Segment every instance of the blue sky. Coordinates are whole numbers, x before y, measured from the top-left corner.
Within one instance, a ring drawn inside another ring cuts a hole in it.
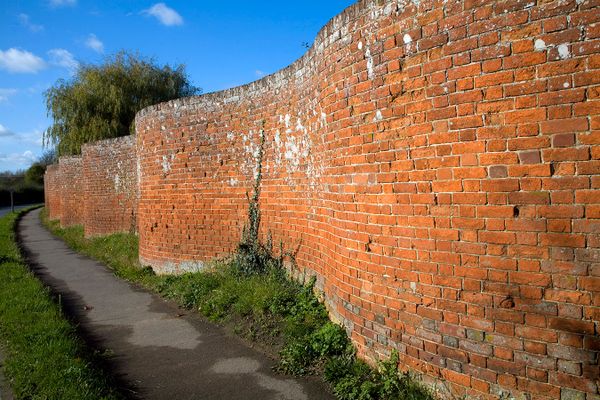
[[[69,79],[79,63],[99,63],[107,56],[124,49],[152,57],[160,64],[185,64],[191,81],[206,93],[247,83],[285,67],[301,56],[306,50],[302,43],[312,43],[318,31],[331,18],[356,0],[254,1],[157,1],[17,0],[1,0],[0,9],[0,171],[25,169],[44,152],[40,137],[51,121],[47,116],[43,92],[59,79]]]

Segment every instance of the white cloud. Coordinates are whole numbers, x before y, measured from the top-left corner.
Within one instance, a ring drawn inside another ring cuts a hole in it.
[[[30,31],[34,33],[42,31],[45,27],[42,25],[36,24],[31,22],[29,15],[22,13],[18,15],[18,17],[21,24],[23,26],[30,30]]]
[[[11,131],[4,127],[4,126],[0,124],[0,137],[5,137],[14,136],[14,132]]]
[[[80,65],[75,59],[73,55],[68,51],[64,49],[53,49],[47,52],[50,59],[50,63],[54,65],[66,68],[73,71]]]
[[[0,140],[5,141],[5,139],[14,144],[19,143],[28,145],[41,146],[43,145],[43,132],[38,129],[34,129],[31,131],[22,133],[18,133],[7,128],[0,124]]]
[[[86,39],[85,43],[86,47],[87,47],[93,50],[98,53],[103,53],[104,51],[104,46],[103,42],[98,39],[95,34],[90,34],[88,38]]]
[[[55,7],[68,6],[72,6],[76,4],[77,2],[77,0],[50,0],[49,2],[51,6]]]
[[[31,150],[27,150],[22,153],[0,154],[0,163],[9,163],[12,165],[16,164],[16,166],[29,166],[38,159]]]
[[[18,91],[17,89],[5,88],[0,88],[0,103],[8,101],[8,98],[13,95],[17,93]]]
[[[44,60],[30,52],[13,48],[11,48],[5,51],[0,50],[0,68],[12,73],[36,73],[45,68],[46,64]]]
[[[168,26],[174,26],[183,24],[183,18],[173,9],[169,7],[164,3],[158,3],[147,9],[142,12],[153,16],[158,19],[161,24]]]
[[[18,138],[20,142],[41,147],[43,144],[43,132],[39,130],[35,129],[33,131],[25,133],[17,134]]]
[[[261,77],[262,77],[266,74],[261,70],[256,70],[255,72],[256,76]]]

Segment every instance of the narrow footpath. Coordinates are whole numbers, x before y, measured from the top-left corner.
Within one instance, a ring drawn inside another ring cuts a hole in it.
[[[275,374],[271,371],[272,361],[261,353],[249,347],[240,340],[227,334],[220,328],[187,311],[183,310],[153,294],[137,288],[114,276],[106,266],[74,252],[61,240],[42,227],[38,209],[23,216],[18,227],[19,237],[28,256],[30,264],[39,278],[61,295],[61,302],[80,327],[87,340],[96,348],[111,354],[110,366],[114,375],[132,390],[133,398],[150,399],[266,399],[331,399],[323,383],[312,379],[296,379]]]

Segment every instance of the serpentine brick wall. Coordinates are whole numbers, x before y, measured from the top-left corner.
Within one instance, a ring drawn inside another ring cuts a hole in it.
[[[221,92],[159,104],[141,111],[136,117],[139,198],[137,219],[140,242],[140,260],[162,274],[202,269],[205,262],[234,252],[246,219],[249,193],[258,175],[261,179],[262,235],[295,255],[296,269],[317,275],[332,315],[346,326],[361,355],[373,359],[396,347],[401,354],[401,367],[417,371],[445,397],[541,399],[599,399],[600,293],[600,0],[460,1],[381,1],[362,1],[331,20],[320,32],[311,50],[291,66],[251,84]],[[264,137],[261,175],[258,167]]]
[[[83,224],[86,236],[103,235],[118,232],[136,232],[137,194],[137,172],[136,141],[134,135],[120,138],[106,140],[84,145],[82,149],[83,164],[84,206]]]

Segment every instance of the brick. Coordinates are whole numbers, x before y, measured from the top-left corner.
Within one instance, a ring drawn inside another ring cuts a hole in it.
[[[563,331],[576,333],[581,334],[594,334],[594,326],[593,322],[589,321],[585,321],[572,319],[562,318],[550,318],[548,323],[549,328],[558,330]]]
[[[488,173],[490,178],[504,178],[508,176],[508,171],[506,166],[502,165],[497,165],[493,166],[488,167]]]
[[[554,147],[569,147],[574,145],[575,143],[575,135],[570,133],[566,133],[568,134],[560,134],[553,136],[552,141],[553,148]]]
[[[575,119],[561,120],[557,120],[547,121],[541,122],[541,133],[544,134],[569,133],[576,132],[585,131],[589,129],[588,121],[587,118],[577,118]]]
[[[576,390],[568,388],[561,388],[560,396],[560,400],[585,400],[587,395],[583,392]]]
[[[584,100],[585,94],[584,90],[578,89],[573,89],[569,90],[564,90],[555,92],[547,93],[540,94],[539,99],[539,105],[543,106],[574,103],[580,102]]]
[[[514,192],[509,194],[508,201],[512,204],[520,205],[535,204],[550,204],[550,199],[549,192],[543,192]]]
[[[541,156],[539,151],[521,151],[523,152],[519,152],[519,159],[522,164],[534,164],[541,163]]]

